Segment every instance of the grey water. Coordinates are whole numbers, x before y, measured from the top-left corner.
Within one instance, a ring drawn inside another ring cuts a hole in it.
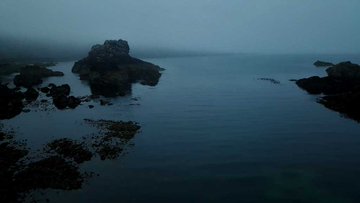
[[[82,168],[99,173],[98,177],[91,178],[81,190],[67,192],[50,190],[44,191],[51,202],[240,202],[258,203],[263,202],[323,202],[360,203],[360,124],[325,108],[316,102],[316,96],[309,95],[289,80],[318,75],[325,75],[325,69],[313,67],[312,63],[318,59],[334,62],[349,60],[360,64],[360,55],[260,55],[240,54],[232,55],[189,57],[159,58],[145,59],[166,69],[156,87],[150,87],[137,84],[133,86],[132,95],[112,100],[114,106],[101,106],[95,102],[95,109],[89,109],[86,104],[74,110],[33,111],[26,113],[4,123],[15,128],[18,138],[27,140],[32,147],[39,148],[43,144],[53,139],[63,137],[78,138],[94,130],[82,123],[84,118],[96,119],[131,120],[139,122],[143,128],[131,142],[123,156],[115,160],[89,162]],[[53,69],[65,72],[64,78],[51,78],[44,83],[69,84],[72,88],[72,94],[79,96],[90,94],[89,87],[70,71],[74,62],[60,62]],[[281,84],[274,84],[257,78],[272,78],[278,80]]]

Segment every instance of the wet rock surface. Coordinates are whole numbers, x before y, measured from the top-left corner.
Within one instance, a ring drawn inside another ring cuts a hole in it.
[[[161,75],[160,71],[163,70],[159,66],[134,58],[129,55],[129,46],[127,42],[123,40],[108,40],[102,45],[96,45],[92,47],[87,57],[75,63],[71,71],[80,75],[80,79],[89,81],[90,87],[93,94],[100,95],[108,97],[123,96],[131,92],[131,84],[138,82],[144,85],[154,86],[158,84]]]
[[[90,125],[99,130],[97,133],[87,135],[83,137],[81,141],[65,138],[55,140],[45,145],[43,150],[34,154],[32,149],[26,148],[26,143],[17,141],[14,138],[13,131],[4,130],[3,125],[0,124],[0,202],[23,202],[24,200],[36,202],[39,199],[31,199],[30,193],[42,189],[75,190],[80,189],[88,178],[92,177],[92,172],[81,172],[80,167],[83,162],[91,161],[94,157],[98,157],[102,160],[118,158],[122,153],[130,141],[140,129],[140,126],[134,122],[113,121],[101,120],[85,120],[85,123]]]
[[[328,108],[338,112],[349,118],[360,121],[360,108],[357,106],[360,102],[360,66],[356,64],[349,62],[343,62],[326,69],[326,71],[328,76],[322,77],[315,76],[298,80],[296,83],[298,86],[306,91],[310,94],[316,94],[314,95],[324,94],[318,100],[318,102]]]

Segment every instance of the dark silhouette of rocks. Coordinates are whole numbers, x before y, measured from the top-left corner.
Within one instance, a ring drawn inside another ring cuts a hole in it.
[[[14,117],[21,113],[24,106],[23,102],[24,96],[25,95],[21,92],[14,89],[9,88],[7,87],[9,86],[0,84],[0,120],[13,118]]]
[[[29,65],[21,69],[19,74],[15,76],[13,81],[16,86],[21,86],[29,88],[30,87],[41,84],[44,81],[41,79],[48,77],[57,76],[61,76],[65,75],[61,72],[57,71],[53,71],[45,67],[34,65]]]
[[[315,62],[314,65],[314,66],[319,67],[329,67],[335,65],[333,63],[329,62],[319,61],[319,60]]]
[[[360,103],[360,66],[356,64],[349,62],[343,62],[326,69],[326,71],[328,76],[322,77],[315,76],[298,80],[296,83],[299,87],[305,90],[311,94],[321,94],[326,95],[319,98],[318,102],[322,104],[326,107],[335,111],[339,112],[347,117],[355,120],[360,121],[360,108],[358,104]]]
[[[91,133],[83,137],[82,141],[64,138],[53,141],[45,145],[43,149],[35,152],[30,148],[27,147],[25,141],[21,142],[15,140],[14,135],[9,132],[5,132],[2,125],[0,125],[0,202],[38,202],[40,199],[34,199],[29,193],[36,190],[46,189],[69,190],[76,190],[81,189],[86,179],[93,175],[80,169],[81,164],[92,160],[95,156],[99,156],[102,160],[118,158],[122,154],[128,143],[140,129],[140,126],[134,122],[95,120],[85,120],[85,122],[99,129],[97,134]]]
[[[40,92],[30,86],[25,92],[21,92],[20,88],[10,88],[6,85],[0,83],[0,120],[6,119],[10,119],[18,115],[22,112],[29,112],[29,109],[23,110],[24,107],[32,102],[35,102],[39,97],[41,92],[49,92],[45,95],[52,97],[53,105],[59,109],[64,109],[69,108],[74,109],[81,104],[81,99],[73,96],[69,96],[70,94],[70,86],[66,84],[58,86],[52,84],[48,87],[40,88]],[[43,99],[39,102],[44,103],[48,101]],[[28,102],[24,102],[24,98],[26,101]]]
[[[274,84],[280,84],[280,81],[277,80],[272,78],[258,78],[258,80],[267,81],[268,81]]]
[[[33,101],[37,100],[37,99],[39,96],[39,92],[35,90],[36,89],[29,87],[31,88],[28,88],[26,92],[24,94],[25,99],[28,101]]]
[[[326,71],[329,77],[346,80],[347,79],[352,80],[356,80],[360,79],[360,67],[358,64],[354,64],[348,61],[349,62],[343,62],[326,69]]]
[[[159,79],[161,75],[160,71],[162,70],[159,66],[134,58],[129,55],[129,46],[127,42],[123,40],[108,40],[102,45],[96,45],[92,47],[87,57],[75,63],[73,67],[72,72],[79,74],[81,80],[85,80],[89,81],[90,87],[93,94],[109,97],[119,96],[123,96],[131,92],[131,84],[138,82],[144,85],[154,86],[158,84]]]
[[[70,94],[71,89],[69,85],[67,84],[62,85],[58,86],[51,84],[50,87],[49,96],[51,96],[53,100],[53,104],[59,109],[64,109],[68,107],[72,109],[74,109],[79,105],[81,104],[81,99],[73,96],[69,96]]]

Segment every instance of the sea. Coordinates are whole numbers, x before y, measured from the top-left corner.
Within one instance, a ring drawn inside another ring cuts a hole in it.
[[[350,55],[284,54],[280,55],[262,54],[232,54],[220,55],[156,58],[143,59],[165,68],[157,86],[153,87],[134,84],[131,95],[111,99],[112,106],[102,106],[97,102],[87,103],[73,110],[59,110],[39,111],[35,108],[12,119],[1,122],[6,126],[14,128],[17,139],[24,139],[32,149],[41,149],[45,143],[58,138],[65,138],[79,139],[86,134],[93,133],[94,129],[83,123],[84,119],[136,121],[142,126],[141,131],[128,143],[120,157],[116,159],[103,161],[98,158],[82,165],[80,170],[95,172],[97,176],[89,178],[81,189],[72,191],[52,190],[38,191],[51,202],[132,202],[136,203],[161,202],[230,202],[255,203],[360,203],[360,124],[326,108],[317,102],[319,95],[311,95],[296,86],[295,82],[290,80],[313,76],[326,76],[325,68],[318,68],[312,65],[318,59],[335,63],[346,61],[360,63],[360,55]],[[58,62],[52,69],[64,72],[65,76],[46,79],[43,83],[68,84],[72,87],[71,94],[77,96],[91,95],[90,87],[71,71],[74,61]],[[259,78],[270,78],[280,82],[276,83]],[[95,108],[89,109],[88,104],[93,104]]]

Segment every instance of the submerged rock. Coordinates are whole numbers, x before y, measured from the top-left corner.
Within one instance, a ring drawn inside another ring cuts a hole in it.
[[[88,150],[84,143],[79,143],[76,141],[64,138],[62,139],[56,140],[52,142],[47,145],[47,151],[52,152],[54,152],[66,158],[68,158],[72,159],[77,163],[83,163],[83,162],[91,160],[92,156],[92,152]]]
[[[319,67],[329,67],[335,65],[333,63],[329,62],[319,61],[319,60],[315,62],[314,65],[314,66]]]
[[[15,141],[12,129],[5,131],[0,123],[0,202],[38,202],[38,199],[32,199],[31,192],[38,190],[50,189],[63,190],[77,190],[81,188],[87,178],[91,177],[92,174],[80,169],[81,164],[90,160],[96,156],[100,156],[101,160],[118,158],[125,149],[129,141],[133,138],[140,128],[138,124],[134,122],[112,121],[100,120],[96,121],[92,120],[86,120],[87,123],[99,128],[99,133],[91,133],[83,137],[83,140],[79,141],[66,138],[55,140],[45,145],[43,149],[35,152],[26,147],[26,142]]]
[[[258,80],[268,81],[274,84],[280,84],[280,81],[277,80],[272,78],[258,78]]]
[[[108,40],[102,45],[96,45],[92,47],[87,57],[75,63],[71,71],[80,75],[80,79],[89,81],[90,87],[93,94],[109,97],[118,96],[123,96],[131,92],[131,84],[134,83],[139,82],[144,85],[155,86],[158,82],[161,75],[160,71],[163,70],[159,66],[134,58],[129,55],[129,46],[127,42],[123,40]]]
[[[360,102],[360,66],[356,64],[349,62],[343,62],[336,65],[326,69],[328,76],[322,77],[315,76],[298,80],[296,83],[299,87],[305,90],[311,94],[325,94],[317,101],[326,107],[341,113],[347,117],[351,118],[355,120],[360,121],[360,108],[358,105]]]
[[[48,77],[57,76],[61,76],[65,75],[61,72],[57,71],[53,71],[45,67],[34,65],[30,66],[27,66],[21,69],[19,74],[14,77],[14,84],[17,86],[30,87],[41,84],[43,82],[42,79]]]

